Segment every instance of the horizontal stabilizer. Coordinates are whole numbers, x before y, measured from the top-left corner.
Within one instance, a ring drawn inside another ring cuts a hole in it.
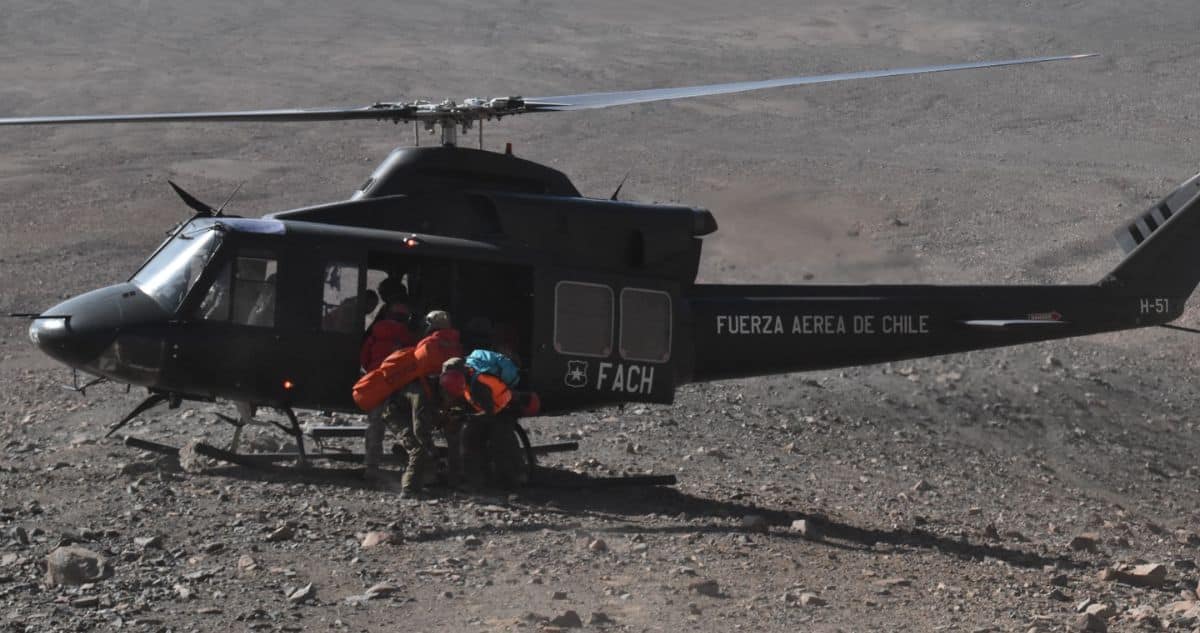
[[[1125,257],[1100,283],[1122,293],[1140,297],[1167,298],[1176,299],[1170,304],[1182,311],[1183,299],[1190,295],[1200,281],[1200,250],[1197,246],[1200,239],[1200,174],[1190,178],[1115,233],[1114,238],[1126,253]]]
[[[1175,214],[1200,194],[1200,173],[1181,185],[1170,194],[1126,225],[1114,232],[1114,238],[1125,254],[1130,253],[1167,222]]]

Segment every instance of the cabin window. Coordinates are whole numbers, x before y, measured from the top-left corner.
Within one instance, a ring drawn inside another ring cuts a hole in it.
[[[344,262],[333,262],[326,264],[324,270],[323,299],[321,329],[328,332],[349,333],[361,333],[364,323],[360,315],[359,268],[356,264]],[[369,314],[378,305],[378,296],[372,291],[362,296],[363,312]]]
[[[605,285],[579,282],[563,281],[557,284],[555,291],[555,315],[554,342],[556,351],[561,354],[600,357],[609,357],[612,351],[614,308],[614,295],[612,289]]]
[[[225,264],[208,290],[198,310],[201,320],[224,321],[244,325],[270,327],[275,326],[275,312],[277,261],[269,256],[244,254]]]
[[[622,358],[627,360],[660,363],[667,362],[670,357],[672,333],[672,307],[669,293],[656,290],[633,288],[624,288],[621,293],[620,351]]]

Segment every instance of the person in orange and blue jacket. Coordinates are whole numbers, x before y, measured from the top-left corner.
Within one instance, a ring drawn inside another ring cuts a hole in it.
[[[499,377],[484,373],[476,373],[459,358],[446,362],[439,382],[448,406],[458,405],[469,413],[463,418],[458,447],[450,446],[451,455],[458,453],[465,481],[469,487],[480,488],[489,485],[504,488],[509,488],[525,482],[528,474],[524,456],[515,429],[518,417],[538,414],[540,399],[532,392],[515,392]]]

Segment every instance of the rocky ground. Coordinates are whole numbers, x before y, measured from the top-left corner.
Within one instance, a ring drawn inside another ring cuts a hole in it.
[[[548,466],[589,474],[672,473],[681,481],[675,488],[572,491],[534,488],[506,496],[456,495],[415,503],[340,476],[199,465],[191,471],[100,438],[142,395],[100,385],[83,397],[60,388],[70,375],[28,344],[23,321],[0,324],[0,625],[14,631],[83,630],[705,630],[1191,630],[1200,623],[1200,514],[1195,346],[1187,335],[1158,330],[812,374],[683,387],[674,406],[630,406],[529,421],[535,441],[578,440],[582,451],[548,460]],[[1195,171],[1193,61],[1199,55],[1194,6],[1181,0],[1011,3],[917,0],[896,8],[862,1],[730,4],[706,0],[647,3],[456,2],[264,3],[154,1],[95,3],[13,1],[0,12],[0,116],[363,104],[394,98],[583,92],[1054,53],[1101,52],[1103,59],[1069,64],[839,85],[511,121],[488,133],[489,148],[513,140],[519,154],[564,169],[587,195],[606,196],[632,168],[623,196],[709,205],[723,228],[707,241],[703,279],[730,281],[1078,282],[1097,279],[1117,262],[1110,231]],[[345,124],[3,129],[0,140],[0,311],[30,311],[126,277],[185,212],[164,183],[170,177],[212,200],[246,182],[231,210],[248,215],[345,197],[408,131],[349,122]],[[180,446],[195,437],[223,444],[230,433],[212,414],[232,407],[200,407],[150,413],[130,427],[138,435]],[[250,438],[268,450],[275,436],[262,430]]]

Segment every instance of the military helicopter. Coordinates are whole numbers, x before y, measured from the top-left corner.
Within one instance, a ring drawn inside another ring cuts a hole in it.
[[[695,283],[704,238],[718,229],[713,214],[701,208],[585,198],[562,172],[512,155],[458,147],[458,133],[509,116],[590,109],[790,86],[1080,59],[1091,55],[1068,55],[787,78],[711,85],[529,98],[515,96],[438,102],[392,102],[352,108],[0,118],[0,125],[264,121],[301,122],[368,119],[441,129],[441,146],[396,148],[349,199],[250,218],[229,216],[171,184],[196,215],[176,227],[129,280],[75,297],[30,317],[29,337],[43,352],[77,370],[107,380],[148,388],[149,396],[116,426],[162,403],[226,400],[240,403],[241,425],[258,405],[284,411],[303,454],[303,436],[294,409],[356,412],[349,389],[360,375],[358,354],[373,287],[384,278],[403,279],[415,311],[448,309],[473,347],[503,347],[521,360],[523,388],[539,392],[546,411],[564,411],[614,402],[672,402],[676,387],[685,383],[869,364],[1164,324],[1178,318],[1200,278],[1200,253],[1191,242],[1200,232],[1200,176],[1188,181],[1116,233],[1128,257],[1096,284],[1040,286],[828,285],[732,285]]]

